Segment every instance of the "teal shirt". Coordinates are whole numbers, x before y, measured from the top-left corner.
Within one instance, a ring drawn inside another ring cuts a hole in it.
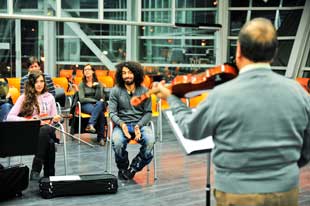
[[[241,74],[235,79],[218,86],[210,93],[206,100],[201,103],[194,113],[177,98],[172,95],[168,99],[169,104],[172,108],[173,114],[185,137],[189,138],[193,137],[200,139],[212,135],[215,146],[212,152],[212,158],[215,170],[215,188],[222,191],[232,193],[263,193],[287,191],[298,185],[299,177],[299,167],[304,165],[310,160],[310,101],[309,96],[296,81],[288,79],[269,70],[260,68],[250,70]]]

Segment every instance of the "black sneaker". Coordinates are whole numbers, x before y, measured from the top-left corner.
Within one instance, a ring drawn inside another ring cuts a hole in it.
[[[40,177],[40,173],[36,171],[32,170],[31,171],[30,176],[30,180],[37,181],[39,181]]]
[[[127,170],[121,169],[118,171],[118,178],[121,180],[128,180],[128,177],[126,176]]]
[[[134,175],[135,177],[136,171],[132,168],[131,167],[126,171],[126,175],[125,176],[129,179],[133,179]]]

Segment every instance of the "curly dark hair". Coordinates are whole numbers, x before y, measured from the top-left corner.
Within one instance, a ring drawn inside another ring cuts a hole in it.
[[[25,83],[25,98],[22,104],[19,116],[25,117],[33,115],[35,108],[40,115],[40,109],[39,104],[37,100],[37,93],[35,89],[35,84],[37,79],[41,76],[43,77],[44,81],[44,87],[42,91],[42,94],[48,91],[44,75],[41,71],[33,71],[29,74],[28,79]]]
[[[93,82],[98,82],[97,75],[96,77],[95,70],[91,64],[86,64],[83,69],[83,76],[82,80],[84,83],[85,85],[87,83],[86,76],[85,78],[84,71],[87,66],[90,66],[93,72],[93,76],[92,74],[93,78]]]
[[[116,72],[115,76],[116,82],[117,85],[123,88],[125,87],[125,83],[122,77],[122,71],[123,67],[127,67],[134,75],[134,82],[136,87],[142,86],[141,85],[144,79],[144,72],[141,64],[137,62],[131,61],[127,61],[118,64],[114,67],[116,67]]]

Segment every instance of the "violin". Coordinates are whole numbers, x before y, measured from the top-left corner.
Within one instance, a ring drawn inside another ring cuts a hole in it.
[[[60,129],[54,126],[53,126],[50,124],[49,123],[53,118],[53,116],[49,116],[46,114],[40,114],[39,116],[34,119],[36,119],[40,120],[44,122],[43,125],[47,125],[52,128],[54,128],[54,129],[59,131],[59,132],[63,133],[68,136],[69,136],[74,139],[78,140],[92,147],[94,147],[93,145],[87,142],[86,141],[76,137],[75,136]],[[60,116],[63,118],[72,118],[72,114],[65,115],[61,114]],[[27,119],[33,119],[33,116],[27,116],[29,117],[24,117]],[[58,143],[59,143],[59,139],[53,139]],[[49,121],[49,122],[45,122],[48,121]]]
[[[234,78],[238,75],[238,70],[236,66],[231,64],[225,63],[226,64],[216,66],[205,71],[201,73],[195,75],[191,74],[176,76],[172,81],[170,85],[167,85],[167,89],[168,87],[174,95],[180,98],[185,97],[186,94],[193,91],[202,90],[209,90],[220,84],[230,80]],[[145,100],[151,96],[151,94],[154,94],[158,92],[158,89],[154,89],[152,88],[145,93],[140,96],[133,96],[130,101],[133,106],[136,106],[140,104]]]
[[[54,118],[53,116],[49,116],[46,114],[41,114],[35,117],[31,116],[24,117],[27,119],[36,119],[44,122],[45,123],[49,124],[52,119]],[[65,115],[61,114],[61,116],[60,114],[61,118],[70,118],[68,119],[72,118],[72,114]]]

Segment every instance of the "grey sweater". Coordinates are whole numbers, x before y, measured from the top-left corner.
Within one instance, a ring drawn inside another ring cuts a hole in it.
[[[115,86],[111,91],[109,99],[109,114],[112,120],[115,124],[119,125],[123,122],[127,124],[131,124],[136,125],[137,123],[140,127],[146,125],[150,121],[152,117],[151,103],[151,99],[149,98],[136,107],[132,106],[130,103],[131,96],[127,93],[126,89],[118,86]],[[143,94],[147,91],[147,88],[140,86],[135,89],[133,96],[139,96]]]
[[[88,87],[84,82],[81,82],[79,85],[79,93],[78,91],[79,96],[79,100],[82,104],[87,103],[95,103],[101,99],[105,100],[105,95],[103,86],[100,82],[96,82],[96,85],[92,87]]]
[[[215,188],[224,192],[237,193],[263,193],[287,191],[298,185],[299,177],[299,168],[309,162],[310,156],[310,103],[309,96],[297,82],[276,74],[270,70],[260,68],[242,73],[235,79],[216,87],[194,112],[187,108],[179,99],[172,95],[168,99],[174,115],[185,137],[189,138],[193,137],[200,139],[212,134],[215,145],[212,155],[215,171]]]

